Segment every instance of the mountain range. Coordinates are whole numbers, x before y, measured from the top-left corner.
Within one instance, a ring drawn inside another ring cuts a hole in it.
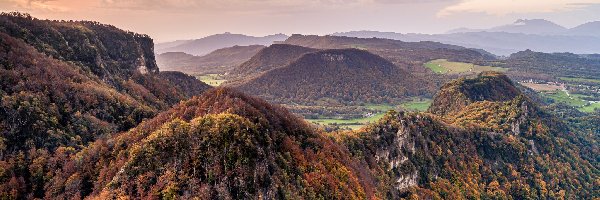
[[[281,34],[270,35],[262,37],[249,36],[241,34],[224,33],[208,36],[203,38],[190,40],[180,40],[172,42],[162,43],[155,44],[155,54],[160,54],[170,52],[181,52],[197,56],[202,56],[219,49],[235,46],[261,45],[266,46],[270,45],[277,41],[284,41],[288,36]]]
[[[455,33],[478,32],[495,32],[518,33],[528,34],[543,35],[569,35],[590,36],[594,36],[598,37],[600,32],[600,21],[588,22],[572,28],[567,28],[550,21],[542,19],[520,19],[513,22],[515,23],[490,28],[488,29],[477,29],[461,28],[448,31],[447,33]]]
[[[161,70],[176,71],[180,71],[189,74],[222,74],[230,71],[235,67],[249,60],[253,56],[265,47],[261,45],[252,45],[248,46],[235,46],[218,49],[204,56],[196,56],[182,52],[169,52],[160,54],[156,56],[156,61],[158,66]]]
[[[355,31],[331,34],[338,36],[344,36],[366,38],[383,38],[400,40],[409,42],[426,41],[433,41],[463,46],[471,48],[483,49],[497,55],[506,56],[516,52],[528,49],[536,51],[549,53],[560,52],[570,52],[580,54],[591,54],[600,52],[600,22],[592,22],[584,24],[574,28],[568,29],[545,20],[518,20],[514,23],[509,25],[500,26],[488,29],[467,29],[463,28],[454,30],[444,34],[427,34],[409,33],[405,34],[390,32],[366,31]]]

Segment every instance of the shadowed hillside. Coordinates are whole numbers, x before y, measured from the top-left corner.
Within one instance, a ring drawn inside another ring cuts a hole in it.
[[[270,70],[286,66],[288,64],[296,60],[306,53],[317,51],[316,49],[309,48],[298,46],[283,44],[275,44],[263,49],[255,55],[249,60],[238,66],[229,72],[228,76],[232,78],[246,78],[254,76]]]
[[[391,102],[410,96],[431,94],[433,87],[426,82],[414,76],[384,59],[366,51],[354,49],[335,49],[308,53],[286,66],[271,70],[255,78],[246,81],[237,86],[241,90],[278,102],[288,101],[308,103],[322,99],[332,99],[342,102],[350,103],[365,102]]]

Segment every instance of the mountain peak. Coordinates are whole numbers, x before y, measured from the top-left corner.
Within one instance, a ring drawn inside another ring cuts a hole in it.
[[[519,90],[505,74],[497,72],[493,72],[483,72],[474,78],[463,78],[452,81],[443,86],[435,97],[432,105],[429,111],[436,114],[443,115],[459,111],[471,103],[483,101],[497,102],[508,101],[513,99],[521,94]]]

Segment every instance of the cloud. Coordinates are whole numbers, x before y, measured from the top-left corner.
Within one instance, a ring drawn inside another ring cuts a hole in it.
[[[4,8],[0,10],[11,11],[17,10],[26,11],[32,11],[53,12],[62,12],[67,10],[67,8],[62,6],[52,4],[57,0],[0,0],[0,5]]]
[[[596,4],[600,4],[600,0],[463,0],[457,4],[449,6],[441,10],[437,14],[438,17],[450,16],[459,13],[469,12],[474,13],[484,13],[490,15],[504,16],[510,14],[537,13],[560,12],[583,8]]]

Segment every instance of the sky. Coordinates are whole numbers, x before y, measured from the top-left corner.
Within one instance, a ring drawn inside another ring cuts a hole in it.
[[[0,0],[0,11],[13,11],[26,12],[37,18],[44,19],[91,20],[113,25],[126,30],[150,35],[157,42],[164,42],[182,39],[194,39],[214,34],[227,32],[261,36],[279,33],[290,34],[294,33],[323,35],[338,32],[361,30],[389,31],[404,33],[443,33],[449,30],[462,27],[473,28],[487,28],[511,23],[519,19],[546,19],[568,28],[592,21],[600,21],[600,0]]]

